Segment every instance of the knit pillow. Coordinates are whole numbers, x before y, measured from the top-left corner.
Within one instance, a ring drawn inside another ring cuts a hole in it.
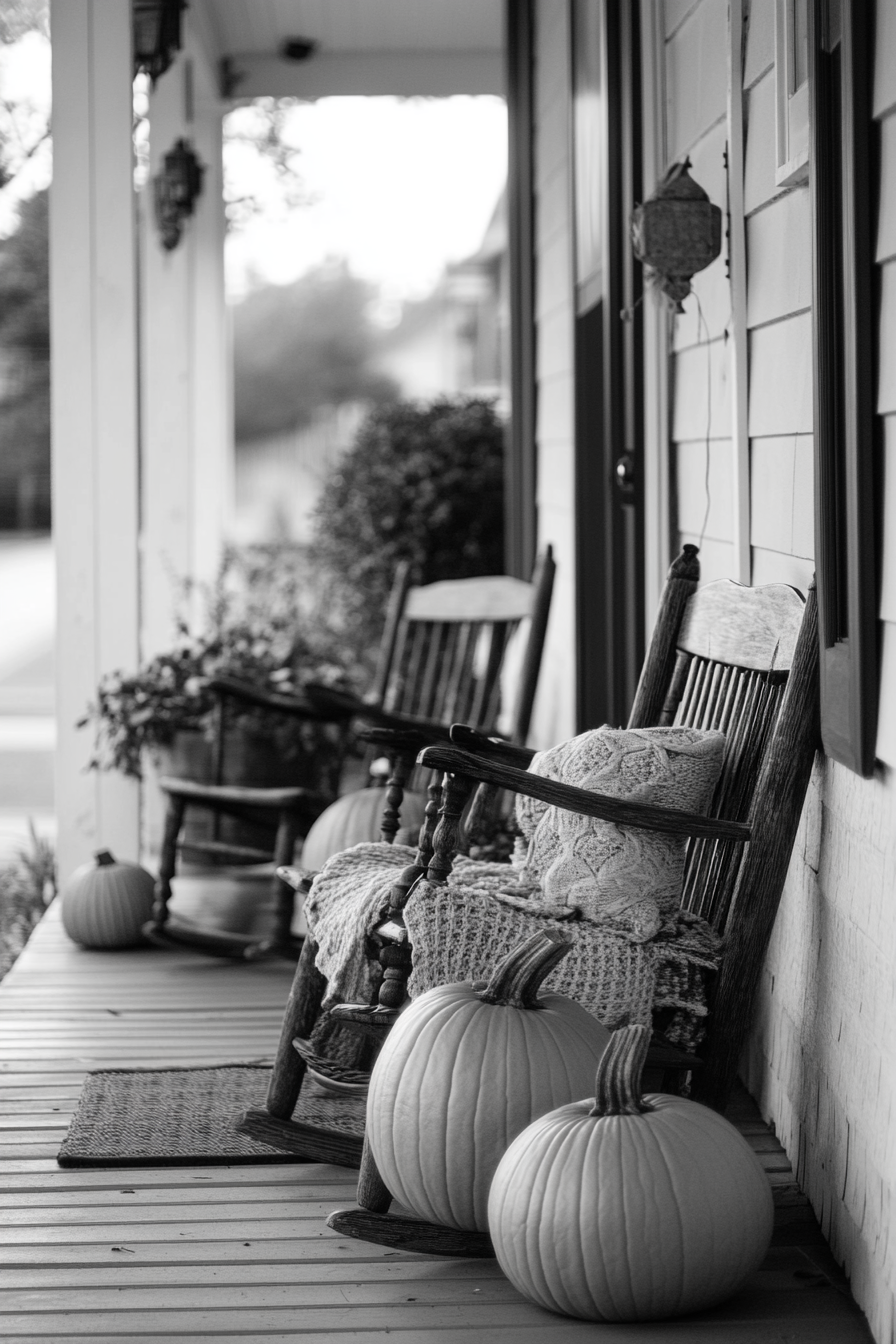
[[[654,937],[662,922],[677,910],[683,879],[686,838],[596,820],[518,794],[517,819],[529,845],[521,883],[537,882],[548,905],[577,907],[585,918],[597,922],[608,921],[629,931],[639,941]],[[621,730],[604,727],[586,733],[534,757],[529,770],[552,779],[619,798],[705,814],[721,770],[725,738],[719,732],[676,727]]]

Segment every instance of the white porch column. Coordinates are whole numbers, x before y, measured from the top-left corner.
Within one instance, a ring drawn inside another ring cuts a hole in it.
[[[152,214],[151,186],[144,192],[141,312],[143,343],[143,483],[142,534],[143,574],[143,654],[170,647],[175,592],[172,579],[211,577],[216,568],[232,495],[232,432],[230,358],[224,291],[221,144],[222,108],[215,85],[215,69],[186,28],[185,48],[172,68],[161,77],[150,99],[150,134],[152,174],[180,136],[187,139],[205,167],[202,192],[177,246],[170,252],[163,250]]]
[[[136,665],[138,654],[138,478],[136,268],[132,165],[132,91],[130,6],[117,0],[52,0],[54,173],[51,197],[51,272],[53,511],[58,580],[57,685],[58,740],[56,786],[59,872],[63,879],[98,846],[108,847],[125,860],[138,855],[139,801],[137,786],[116,773],[83,773],[91,748],[90,733],[74,729],[103,672]]]

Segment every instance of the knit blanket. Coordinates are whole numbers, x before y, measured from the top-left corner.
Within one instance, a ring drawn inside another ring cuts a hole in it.
[[[706,1011],[705,972],[718,964],[719,940],[705,923],[681,911],[665,921],[654,940],[643,943],[626,928],[591,922],[574,910],[543,903],[512,865],[480,862],[460,857],[446,885],[423,880],[415,888],[404,910],[414,960],[409,992],[413,998],[438,984],[487,978],[498,961],[537,927],[562,926],[573,938],[573,948],[545,982],[547,987],[572,996],[610,1028],[629,1023],[650,1023],[653,1011],[672,1009],[667,1035],[686,1048],[696,1045]],[[379,976],[369,959],[365,940],[386,914],[392,885],[416,853],[411,847],[367,842],[333,856],[316,877],[304,907],[309,930],[318,945],[317,966],[328,981],[324,1009],[337,1002],[371,1002]]]

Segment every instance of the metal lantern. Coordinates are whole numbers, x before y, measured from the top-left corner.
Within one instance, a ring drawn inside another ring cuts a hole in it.
[[[672,165],[649,199],[632,212],[631,235],[635,256],[649,268],[657,285],[675,306],[676,311],[682,312],[682,301],[691,291],[690,278],[717,258],[721,250],[722,213],[719,207],[711,203],[707,194],[689,175],[690,159]]]
[[[170,67],[176,53],[181,47],[181,15],[186,6],[186,0],[133,0],[132,8],[134,73],[145,72],[153,82]]]
[[[201,192],[204,168],[187,141],[181,137],[164,157],[161,170],[154,179],[155,213],[163,247],[168,251],[173,250],[180,240],[185,220],[193,213],[195,202]]]

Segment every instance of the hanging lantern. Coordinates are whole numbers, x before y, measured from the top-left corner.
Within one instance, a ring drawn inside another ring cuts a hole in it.
[[[196,200],[201,192],[204,168],[187,141],[181,138],[164,157],[161,170],[154,179],[155,213],[163,247],[168,251],[173,250],[180,240],[185,220],[193,213]]]
[[[722,214],[719,207],[711,203],[707,194],[689,175],[690,160],[686,158],[671,167],[649,199],[632,212],[631,235],[635,255],[649,270],[650,276],[679,312],[683,311],[682,302],[691,291],[691,277],[714,261],[720,255]]]
[[[133,30],[133,52],[134,74],[141,72],[148,74],[153,84],[172,64],[175,54],[181,47],[181,15],[186,6],[186,0],[133,0],[132,14]]]

